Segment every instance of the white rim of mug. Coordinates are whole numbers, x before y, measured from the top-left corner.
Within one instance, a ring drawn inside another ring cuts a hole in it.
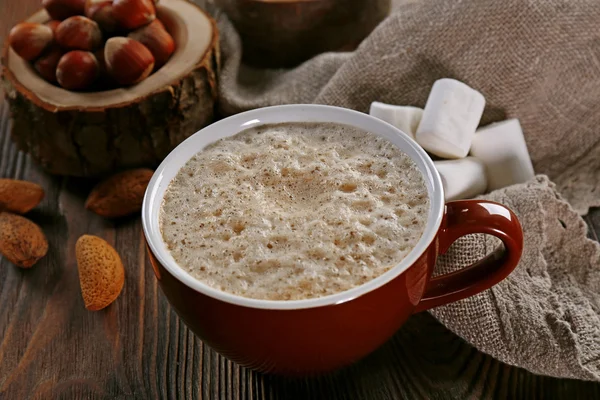
[[[164,268],[178,280],[192,289],[212,298],[240,306],[263,309],[284,310],[303,309],[334,305],[353,300],[386,284],[404,272],[416,262],[428,248],[435,238],[441,224],[445,205],[442,181],[430,157],[411,137],[390,124],[364,113],[344,108],[324,105],[299,104],[266,107],[240,113],[220,120],[200,130],[178,145],[163,161],[156,170],[146,189],[142,209],[142,219],[143,231],[151,251]],[[384,137],[391,141],[413,159],[423,174],[427,185],[430,202],[430,208],[425,230],[416,245],[404,259],[385,273],[361,285],[345,291],[322,297],[298,300],[268,300],[248,298],[218,290],[203,283],[186,272],[174,259],[167,248],[160,231],[159,213],[166,188],[182,166],[195,154],[211,143],[222,137],[231,136],[251,127],[258,125],[282,122],[331,122],[354,126]],[[218,137],[211,139],[211,132],[217,132]],[[195,148],[197,142],[207,142],[201,146]]]

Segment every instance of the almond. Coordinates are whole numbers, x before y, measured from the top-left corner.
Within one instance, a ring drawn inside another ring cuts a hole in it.
[[[96,185],[88,197],[85,207],[91,211],[101,216],[108,218],[115,218],[124,216],[135,213],[140,212],[146,188],[153,174],[153,170],[141,168],[125,171],[117,174],[103,181]]]
[[[0,179],[0,211],[7,211],[19,214],[25,214],[38,205],[44,197],[45,193],[42,187],[34,183],[22,180],[6,179]]]
[[[6,212],[0,213],[0,253],[10,262],[22,268],[29,268],[35,264],[38,260],[46,255],[48,248],[48,244],[45,235],[39,226],[26,218],[18,215]]]
[[[104,308],[111,304],[119,295],[124,285],[124,269],[120,256],[112,246],[104,240],[96,236],[88,235],[83,235],[78,240],[76,244],[76,256],[79,274],[80,285],[85,306],[89,311],[96,311]]]

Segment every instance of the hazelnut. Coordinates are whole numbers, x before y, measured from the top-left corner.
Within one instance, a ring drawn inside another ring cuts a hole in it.
[[[128,30],[133,30],[152,22],[156,16],[155,7],[152,0],[114,0],[112,7],[112,14],[121,27]]]
[[[137,83],[143,80],[152,72],[154,65],[154,58],[149,49],[136,40],[124,37],[113,37],[106,42],[104,55],[107,69],[110,75],[121,85],[129,85]]]
[[[63,21],[56,29],[56,39],[59,45],[67,49],[73,49],[90,51],[100,47],[102,40],[102,33],[97,23],[88,18],[81,16],[73,16]]]
[[[35,61],[34,67],[41,77],[52,84],[57,82],[56,76],[56,72],[59,61],[64,53],[60,47],[55,45],[53,46]]]
[[[113,0],[87,0],[85,4],[85,16],[89,18],[98,23],[101,28],[107,32],[114,32],[117,27],[117,22],[114,17],[112,13],[112,8]]]
[[[52,19],[59,20],[63,20],[69,17],[76,15],[82,15],[84,12],[84,8],[85,0],[42,0],[42,5],[46,10]]]
[[[175,50],[175,44],[173,39],[167,31],[161,21],[156,19],[149,24],[129,34],[128,37],[137,40],[148,48],[154,57],[155,61],[155,67],[159,68],[167,62]]]
[[[59,84],[66,89],[71,90],[79,90],[87,88],[95,81],[99,73],[99,64],[95,57],[92,53],[78,50],[74,50],[63,55],[59,61],[56,72],[56,77]]]
[[[53,33],[51,28],[43,24],[23,22],[18,24],[12,28],[9,34],[9,42],[11,46],[16,53],[27,61],[31,61],[38,57],[53,41]]]

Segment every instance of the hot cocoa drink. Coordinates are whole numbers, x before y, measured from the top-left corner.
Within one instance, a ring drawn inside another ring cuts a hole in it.
[[[211,144],[188,161],[171,182],[165,194],[160,214],[162,236],[175,261],[196,279],[218,290],[249,298],[273,300],[296,300],[316,298],[348,290],[376,278],[400,262],[414,247],[422,235],[429,214],[429,200],[424,178],[412,159],[386,139],[354,127],[332,123],[283,123],[257,126]]]

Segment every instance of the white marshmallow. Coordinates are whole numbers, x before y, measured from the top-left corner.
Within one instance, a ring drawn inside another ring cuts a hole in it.
[[[471,155],[480,159],[485,164],[489,191],[527,181],[534,177],[534,171],[521,126],[517,118],[501,122],[489,125],[478,130],[474,137],[471,149]]]
[[[462,159],[453,160],[435,161],[434,164],[442,179],[446,201],[472,198],[485,192],[487,183],[484,164],[475,157],[467,157]]]
[[[416,134],[416,141],[429,152],[441,157],[450,159],[463,158],[468,154],[473,136],[482,116],[485,105],[485,99],[482,94],[463,83],[452,79],[440,79],[435,82],[428,98],[421,121]]]
[[[394,126],[415,139],[415,134],[419,125],[423,113],[423,109],[417,107],[407,106],[399,106],[378,102],[372,102],[370,108],[369,114]]]

